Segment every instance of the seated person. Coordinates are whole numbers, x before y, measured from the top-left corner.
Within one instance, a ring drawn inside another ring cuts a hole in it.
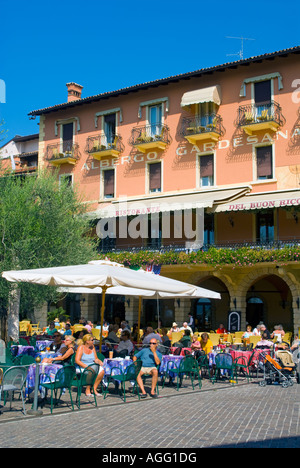
[[[116,344],[120,342],[120,340],[117,334],[119,328],[117,324],[110,324],[109,326],[108,335],[105,341],[109,343],[116,343]]]
[[[166,347],[170,347],[171,346],[171,342],[169,337],[168,334],[167,328],[162,328],[162,345]]]
[[[158,343],[157,339],[151,338],[150,343],[149,342],[150,347],[146,347],[139,351],[133,358],[133,362],[140,358],[142,362],[142,367],[140,372],[137,378],[137,382],[142,392],[141,398],[146,398],[147,394],[143,384],[142,375],[152,375],[152,382],[150,396],[156,399],[157,395],[155,391],[158,379],[158,371],[157,366],[161,363],[162,355],[157,349]]]
[[[195,335],[193,335],[192,340],[191,346],[190,346],[193,351],[197,351],[201,349],[201,345],[199,340],[198,342],[198,337]]]
[[[216,331],[216,333],[220,334],[224,334],[228,333],[223,324],[221,322],[219,326],[219,327]]]
[[[274,331],[272,332],[271,337],[272,339],[276,337],[277,338],[277,342],[280,342],[281,344],[284,334],[285,336],[285,333],[283,329],[282,325],[278,325],[274,327]]]
[[[264,332],[265,333],[267,334],[267,339],[270,339],[271,338],[270,333],[267,329],[265,325],[264,324],[260,324],[260,332],[262,336]]]
[[[55,322],[53,320],[48,326],[45,331],[44,334],[51,336],[55,335],[54,334],[57,330],[55,326]]]
[[[176,322],[173,322],[171,329],[170,328],[169,333],[178,332],[180,331],[180,329],[177,324]]]
[[[180,340],[180,341],[178,342],[182,344],[184,348],[189,348],[191,344],[191,335],[190,330],[186,329],[183,336]]]
[[[265,332],[263,332],[261,340],[257,342],[256,347],[257,348],[270,348],[275,344],[271,341],[269,341],[269,337],[267,333]]]
[[[162,339],[159,334],[154,333],[154,331],[152,327],[147,327],[146,331],[146,335],[143,340],[142,343],[145,344],[149,344],[152,339],[157,340],[161,343],[162,343]]]
[[[95,363],[100,365],[99,373],[94,383],[93,387],[93,391],[96,396],[101,396],[97,391],[99,385],[104,376],[104,370],[102,361],[98,359],[96,351],[94,345],[94,339],[92,335],[86,333],[82,339],[83,344],[78,347],[75,358],[75,362],[77,366],[77,369],[79,372]],[[90,386],[87,386],[86,391],[86,396],[91,396],[91,390]]]
[[[75,338],[72,336],[67,336],[65,340],[65,345],[63,349],[63,354],[53,358],[44,358],[42,362],[50,363],[65,364],[63,365],[69,364],[71,363],[71,359],[75,352],[74,348],[75,344]]]
[[[121,333],[120,342],[118,346],[114,351],[114,357],[124,357],[132,352],[134,347],[133,344],[130,339],[130,332],[128,329],[124,329]]]
[[[184,331],[189,330],[190,332],[190,336],[194,335],[193,334],[192,328],[188,326],[187,322],[184,322],[182,328],[181,326],[180,331]]]
[[[250,337],[251,336],[253,336],[252,328],[251,325],[247,325],[246,330],[243,334],[242,336],[243,340],[244,338],[246,339]]]
[[[70,323],[67,322],[65,325],[65,330],[63,334],[63,338],[65,338],[67,336],[71,336],[72,334],[71,326]]]
[[[53,335],[54,339],[50,346],[49,345],[50,351],[54,351],[55,353],[64,354],[65,351],[67,351],[63,348],[66,348],[66,344],[63,342],[62,335],[56,330],[55,334]]]
[[[202,349],[205,353],[205,354],[209,354],[212,350],[213,348],[213,344],[209,337],[208,333],[204,332],[203,334],[202,332],[201,338],[200,345]]]

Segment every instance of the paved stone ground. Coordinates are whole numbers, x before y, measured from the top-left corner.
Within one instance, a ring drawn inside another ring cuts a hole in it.
[[[43,408],[44,415],[40,417],[24,417],[21,412],[15,410],[21,408],[21,401],[13,402],[14,410],[10,412],[5,407],[0,418],[1,439],[0,448],[24,447],[33,448],[43,448],[56,447],[72,448],[79,447],[86,448],[119,449],[142,448],[193,449],[205,447],[248,447],[291,448],[300,446],[300,385],[295,384],[291,387],[286,388],[276,385],[260,387],[256,379],[251,384],[241,383],[234,387],[224,382],[214,385],[204,379],[202,389],[193,391],[190,386],[186,386],[178,392],[173,388],[160,389],[160,397],[154,401],[151,397],[138,401],[136,396],[129,395],[127,403],[123,403],[118,395],[110,394],[104,402],[102,397],[98,397],[98,408],[93,407],[85,398],[81,410],[72,412],[69,407],[57,408],[51,417],[48,407]]]

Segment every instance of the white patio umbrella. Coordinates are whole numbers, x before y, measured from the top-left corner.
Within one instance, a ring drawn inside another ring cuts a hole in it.
[[[2,272],[2,277],[11,282],[25,282],[37,284],[61,287],[79,287],[92,288],[101,287],[102,291],[101,324],[103,324],[104,316],[105,296],[108,288],[119,286],[150,291],[161,294],[167,293],[170,297],[176,295],[184,294],[184,297],[193,297],[197,290],[197,286],[151,273],[141,270],[135,271],[116,263],[105,260],[92,261],[87,264],[24,270],[15,270]]]
[[[140,329],[142,299],[147,297],[158,298],[156,299],[162,298],[166,299],[173,298],[207,298],[220,299],[221,297],[219,293],[200,287],[196,287],[192,294],[171,294],[159,291],[144,290],[140,289],[120,286],[116,286],[107,289],[106,294],[111,295],[122,295],[139,297],[138,320],[138,329]],[[102,294],[102,288],[98,287],[94,288],[74,287],[75,288],[67,287],[63,287],[58,290],[64,292],[82,294]]]

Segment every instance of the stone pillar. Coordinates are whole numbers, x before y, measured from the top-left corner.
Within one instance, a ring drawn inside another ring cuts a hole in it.
[[[34,323],[39,323],[40,325],[38,326],[42,329],[47,326],[47,322],[48,308],[47,303],[44,303],[42,306],[34,309]]]
[[[138,323],[139,298],[140,297],[132,296],[125,296],[125,319],[129,324],[130,328],[134,323]],[[143,322],[143,302],[142,300],[141,315],[141,322]]]
[[[7,323],[7,335],[8,339],[12,338],[15,342],[19,340],[19,316],[20,296],[20,292],[21,292],[19,288],[15,287],[12,291],[11,297],[9,303]]]
[[[175,320],[179,327],[182,327],[183,322],[188,322],[188,315],[190,311],[191,313],[191,299],[189,298],[180,298],[179,300],[175,299],[174,303],[175,307]]]

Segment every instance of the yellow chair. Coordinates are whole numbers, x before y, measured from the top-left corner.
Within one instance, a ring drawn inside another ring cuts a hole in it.
[[[91,332],[93,337],[97,340],[100,341],[100,329],[92,328]]]
[[[25,332],[27,336],[29,333],[30,325],[30,321],[24,321],[26,320],[19,322],[19,330],[20,334],[21,332],[23,333]]]
[[[213,346],[218,346],[220,342],[220,335],[216,333],[210,333],[209,336],[209,338],[213,344]]]
[[[246,113],[245,111],[244,117],[246,122],[252,122],[254,119],[253,113],[251,111],[247,111]]]
[[[73,327],[72,332],[73,334],[78,332],[79,331],[83,330],[85,327],[83,325],[79,324],[75,324]]]
[[[282,341],[289,343],[289,345],[291,345],[292,333],[293,332],[286,332],[282,339]]]
[[[260,114],[257,118],[260,120],[267,120],[268,116],[268,109],[264,109],[266,110],[262,110],[261,115]]]
[[[40,323],[39,321],[37,324],[30,324],[31,332],[31,337],[33,334],[37,334],[42,333],[42,329],[39,327]]]
[[[261,339],[261,336],[250,336],[249,339],[249,344],[253,343],[251,344],[253,344],[253,348],[255,348],[257,344]]]
[[[172,332],[171,339],[171,345],[172,345],[177,342],[182,338],[183,334],[183,332],[179,331],[181,332]]]

